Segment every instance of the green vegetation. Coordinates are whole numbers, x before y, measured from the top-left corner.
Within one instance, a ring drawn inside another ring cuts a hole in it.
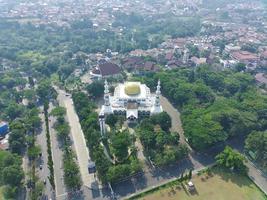
[[[171,120],[169,115],[165,112],[152,116],[148,119],[142,120],[137,131],[144,148],[144,152],[147,158],[152,161],[155,165],[160,166],[166,165],[174,162],[183,158],[188,154],[188,150],[186,146],[179,143],[179,134],[174,132],[173,133],[169,131],[171,124]]]
[[[244,163],[246,160],[244,156],[239,153],[228,146],[226,146],[224,150],[215,157],[216,161],[216,164],[220,167],[226,168],[227,169],[234,170],[240,173],[245,174],[246,174],[248,169],[247,168]]]
[[[63,107],[58,106],[53,109],[50,113],[50,115],[56,116],[57,120],[54,126],[54,127],[57,133],[58,139],[63,143],[62,148],[64,151],[63,160],[64,166],[63,171],[64,169],[64,181],[68,189],[72,190],[70,191],[78,190],[80,189],[82,184],[79,169],[79,167],[75,160],[75,155],[71,147],[69,135],[70,131],[70,128],[68,123],[65,119],[66,109]]]
[[[179,199],[188,200],[224,199],[233,200],[266,200],[266,195],[246,176],[229,172],[224,170],[217,167],[214,167],[209,170],[205,170],[196,176],[193,176],[192,181],[195,186],[195,190],[191,192],[188,191],[186,187],[186,182],[181,182],[177,180],[171,182],[148,190],[129,198],[129,200],[139,199],[146,200],[152,200],[156,199],[163,200]]]
[[[50,183],[53,188],[54,189],[55,189],[54,174],[53,161],[52,156],[51,143],[51,139],[50,135],[49,126],[48,113],[49,105],[47,101],[44,104],[44,108],[45,122],[46,132],[46,136],[47,142],[46,140],[47,146],[48,160],[47,165],[48,163],[48,168],[50,172],[50,174],[48,178]]]
[[[150,87],[155,86],[158,79],[162,81],[162,93],[182,112],[182,121],[185,134],[191,146],[196,149],[202,150],[219,142],[225,141],[229,137],[248,134],[254,130],[265,130],[267,126],[266,110],[267,98],[257,88],[250,73],[236,72],[229,70],[221,71],[215,70],[208,66],[201,66],[195,70],[191,69],[181,69],[168,72],[161,72],[142,78]]]
[[[91,159],[96,163],[97,173],[100,180],[104,183],[110,182],[113,183],[117,182],[126,177],[135,174],[141,170],[141,166],[137,158],[136,151],[134,147],[133,148],[134,137],[131,136],[128,131],[122,131],[112,130],[106,137],[102,138],[100,133],[98,121],[98,114],[94,111],[95,107],[94,103],[82,92],[74,92],[72,95],[76,111],[77,111],[84,134],[86,139],[90,154]],[[114,163],[110,161],[104,152],[103,146],[101,144],[105,145],[107,149],[110,149],[111,157],[114,161]],[[130,154],[127,152],[130,148]]]
[[[245,146],[245,150],[248,156],[258,163],[261,168],[266,172],[267,172],[267,131],[253,131],[253,132],[249,134],[246,140]]]
[[[15,69],[0,74],[0,78],[1,82],[0,86],[1,90],[0,99],[0,119],[8,121],[10,126],[9,141],[9,146],[10,152],[16,155],[21,155],[17,157],[20,161],[22,154],[27,153],[29,160],[30,165],[29,170],[27,174],[27,185],[31,189],[29,194],[31,199],[37,199],[38,195],[43,192],[42,191],[41,183],[38,181],[38,177],[36,175],[36,160],[40,152],[40,147],[36,144],[35,139],[36,131],[40,128],[41,124],[41,120],[39,117],[39,110],[36,105],[36,92],[33,87],[34,86],[34,82],[32,78],[22,77],[24,76]],[[10,184],[5,187],[5,196],[9,196],[15,199],[21,185],[18,181],[13,184]],[[27,83],[29,83],[29,87],[25,89]],[[24,171],[23,174],[24,179]]]
[[[104,89],[104,85],[102,81],[94,81],[93,83],[89,84],[86,88],[88,92],[93,98],[97,98],[103,96]]]
[[[152,18],[144,17],[134,13],[128,15],[118,12],[115,17],[113,27],[123,28],[122,34],[117,33],[109,29],[98,31],[92,27],[92,22],[85,18],[73,22],[69,28],[52,26],[54,25],[35,26],[30,23],[21,24],[15,21],[10,21],[3,19],[0,20],[0,26],[1,30],[0,37],[0,53],[1,57],[8,59],[8,65],[13,66],[15,65],[20,67],[20,71],[24,72],[39,80],[43,78],[47,78],[56,73],[59,75],[59,80],[65,83],[68,77],[72,75],[73,71],[77,68],[84,70],[86,66],[85,62],[86,58],[82,52],[87,54],[100,52],[104,53],[108,49],[122,53],[126,53],[135,49],[146,49],[155,47],[162,42],[166,36],[176,37],[195,36],[200,30],[200,20],[197,18],[182,18],[170,15],[158,15]],[[0,82],[7,82],[9,87],[11,87],[24,79],[13,79],[6,75],[5,79],[1,79]]]
[[[3,190],[4,196],[9,199],[14,198],[12,199],[16,198],[17,192],[21,189],[23,185],[24,173],[21,166],[22,165],[22,161],[21,157],[16,154],[11,154],[10,152],[4,151],[0,151],[0,172],[1,170],[0,177],[0,187],[5,186]]]

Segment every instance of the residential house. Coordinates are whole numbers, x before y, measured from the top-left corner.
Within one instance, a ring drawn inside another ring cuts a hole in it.
[[[99,65],[91,70],[90,74],[94,77],[98,78],[109,77],[113,77],[118,75],[121,74],[121,70],[119,66],[115,64],[110,62],[106,62],[106,63],[99,64]]]

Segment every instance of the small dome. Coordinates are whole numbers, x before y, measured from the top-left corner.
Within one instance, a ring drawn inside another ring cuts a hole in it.
[[[129,82],[125,84],[125,86],[124,90],[127,95],[136,95],[140,94],[140,85],[138,83],[134,82]]]

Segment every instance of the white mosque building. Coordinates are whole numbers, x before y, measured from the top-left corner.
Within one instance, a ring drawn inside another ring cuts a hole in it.
[[[111,114],[124,115],[128,121],[128,122],[132,122],[137,120],[141,116],[147,116],[159,113],[163,111],[161,106],[159,97],[161,93],[160,90],[161,86],[160,85],[160,81],[158,81],[157,89],[155,94],[151,94],[150,89],[146,85],[139,82],[127,82],[123,84],[119,84],[115,89],[112,97],[109,92],[109,87],[107,81],[105,81],[104,99],[104,103],[99,114],[99,118],[101,131],[105,131],[105,116]]]

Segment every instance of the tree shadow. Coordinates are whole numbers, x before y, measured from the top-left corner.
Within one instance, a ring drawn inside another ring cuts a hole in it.
[[[221,179],[227,182],[231,181],[233,183],[241,187],[245,186],[252,187],[252,183],[250,179],[245,175],[235,172],[231,172],[230,170],[224,169],[217,167],[216,167],[212,169],[212,173],[215,175],[221,176],[220,177]]]
[[[140,191],[146,188],[147,186],[147,177],[143,174],[145,173],[140,173],[136,175],[129,179],[112,185],[115,193],[117,196],[121,196],[121,197],[129,195],[134,193],[138,191]]]
[[[126,180],[116,184],[111,185],[113,186],[113,189],[117,196],[123,196],[121,197],[125,196],[135,193],[136,191],[135,185],[133,181],[131,180],[133,179],[128,179],[130,180]]]
[[[191,160],[188,157],[175,163],[167,166],[161,167],[157,167],[151,170],[151,173],[152,177],[157,179],[157,180],[175,178],[179,178],[181,174],[188,170],[193,168],[194,166]]]
[[[146,188],[147,186],[147,179],[144,175],[143,173],[141,174],[139,175],[141,176],[134,177],[133,180],[136,190],[141,190]]]
[[[96,181],[95,181],[91,183],[91,187],[92,193],[93,198],[96,198],[100,196],[100,192],[99,183]]]
[[[192,196],[197,195],[198,197],[199,194],[196,188],[194,189],[189,191],[190,195],[194,195]]]

